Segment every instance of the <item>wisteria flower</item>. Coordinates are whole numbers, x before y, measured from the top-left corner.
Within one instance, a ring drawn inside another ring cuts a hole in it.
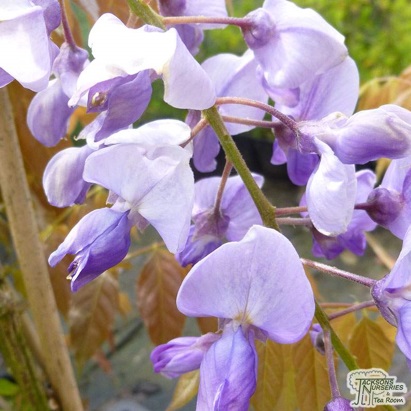
[[[370,194],[364,206],[364,208],[375,222],[390,230],[396,236],[403,239],[408,228],[411,224],[411,157],[404,157],[406,158],[391,161],[380,186],[373,190]]]
[[[347,55],[347,50],[344,44],[344,37],[331,26],[317,13],[310,9],[303,9],[286,0],[266,0],[262,7],[250,13],[245,17],[250,21],[250,26],[243,30],[245,40],[262,68],[265,86],[269,89],[285,88],[293,90],[314,76],[325,72],[329,69],[343,61]]]
[[[27,115],[27,123],[31,132],[36,139],[46,146],[54,146],[66,135],[68,126],[69,118],[75,109],[68,106],[69,98],[74,94],[78,77],[84,66],[88,60],[88,55],[87,51],[64,42],[60,49],[60,53],[55,60],[53,66],[53,72],[56,77],[50,81],[47,88],[37,93],[30,104]]]
[[[351,58],[347,57],[342,63],[303,83],[299,88],[299,102],[291,107],[280,99],[276,101],[275,109],[299,122],[311,120],[319,120],[335,112],[340,112],[347,116],[353,115],[359,92],[359,76],[357,66]],[[271,162],[276,165],[286,163],[288,174],[292,182],[297,185],[306,185],[319,160],[318,154],[312,153],[302,153],[299,149],[295,134],[278,120],[274,128],[275,138]]]
[[[286,238],[274,230],[254,225],[241,241],[224,244],[193,267],[183,282],[177,297],[177,305],[180,311],[189,316],[213,316],[219,318],[222,332],[219,338],[208,349],[200,364],[200,385],[197,403],[197,410],[222,409],[248,410],[249,400],[256,387],[256,377],[257,356],[254,344],[255,337],[264,340],[268,338],[280,343],[290,343],[298,341],[305,335],[311,323],[314,312],[314,300],[311,288],[295,249]],[[174,347],[166,345],[160,349],[163,353]],[[199,361],[187,359],[192,366]]]
[[[411,358],[411,282],[410,277],[411,255],[411,231],[410,227],[405,235],[402,250],[393,268],[389,274],[380,280],[376,282],[372,289],[372,295],[381,313],[387,321],[398,328],[396,339],[397,345],[410,362]]]
[[[3,0],[0,9],[0,87],[3,87],[15,79],[25,87],[35,91],[39,91],[45,88],[48,83],[53,62],[58,52],[58,48],[49,38],[50,33],[59,26],[61,19],[59,2],[55,0],[44,1],[38,0]]]
[[[120,77],[133,76],[145,70],[152,70],[153,75],[161,76],[165,85],[164,100],[171,105],[178,108],[186,108],[202,110],[211,107],[215,100],[215,93],[211,82],[208,76],[186,48],[175,29],[171,29],[165,32],[151,26],[145,26],[139,29],[129,29],[118,18],[111,14],[104,14],[98,20],[90,31],[89,44],[95,59],[85,69],[81,74],[78,81],[77,91],[70,101],[70,105],[75,105],[94,86],[102,82],[111,80]],[[89,98],[96,97],[92,94]]]
[[[166,245],[171,252],[180,251],[185,245],[189,231],[194,192],[194,180],[192,171],[189,165],[190,153],[186,150],[178,146],[155,147],[147,149],[137,144],[118,144],[97,151],[90,155],[86,160],[83,178],[88,182],[98,184],[110,190],[109,202],[114,203],[116,207],[130,211],[129,217],[137,227],[142,231],[150,222],[162,237]]]
[[[216,94],[219,98],[226,96],[247,98],[265,103],[268,101],[268,97],[263,88],[256,74],[257,68],[257,63],[253,57],[252,53],[248,51],[243,56],[238,56],[231,54],[220,54],[205,60],[202,66],[214,84]],[[201,131],[196,136],[194,140],[194,150],[193,161],[196,168],[202,172],[207,172],[214,171],[217,164],[215,159],[219,152],[220,146],[217,136],[211,126],[207,126]],[[225,104],[219,107],[219,111],[221,115],[238,117],[255,120],[262,120],[264,115],[263,111],[257,108],[236,104]],[[236,135],[251,130],[254,126],[225,122],[228,132],[232,135]],[[196,112],[191,112],[186,120],[192,127],[199,121],[200,113]]]
[[[261,217],[247,189],[238,175],[227,178],[221,198],[217,198],[222,179],[218,177],[205,178],[196,183],[192,218],[194,223],[191,227],[187,243],[182,251],[176,255],[177,260],[184,266],[194,264],[223,244],[224,240],[233,241],[240,241],[253,224],[261,224]],[[255,174],[253,176],[260,188],[263,183],[263,177]]]
[[[54,266],[58,263],[68,254],[76,254],[75,258],[68,268],[70,274],[72,291],[74,292],[110,268],[122,261],[127,253],[130,245],[130,230],[132,225],[128,217],[128,212],[120,212],[116,210],[107,208],[103,208],[91,212],[81,219],[73,228],[67,236],[63,243],[49,256],[49,265]]]
[[[342,252],[347,249],[357,255],[363,255],[367,244],[364,232],[374,230],[376,226],[375,222],[371,220],[366,211],[360,210],[354,210],[351,221],[348,226],[346,232],[335,237],[325,236],[312,227],[313,243],[312,252],[315,257],[324,257],[328,259],[334,259]],[[370,170],[362,170],[356,173],[357,185],[356,198],[355,200],[357,204],[364,203],[375,184],[376,180],[375,174]],[[305,205],[305,199],[304,195],[299,205]],[[308,213],[302,213],[303,216],[308,216]]]

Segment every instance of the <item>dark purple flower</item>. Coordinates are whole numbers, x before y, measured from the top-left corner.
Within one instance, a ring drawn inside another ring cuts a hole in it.
[[[68,269],[71,279],[71,287],[74,292],[110,268],[122,261],[127,254],[130,244],[130,235],[131,223],[128,217],[129,212],[120,212],[113,209],[105,208],[93,211],[85,216],[75,225],[61,245],[49,256],[49,265],[54,266],[58,263],[68,254],[76,254],[74,261],[70,265]]]

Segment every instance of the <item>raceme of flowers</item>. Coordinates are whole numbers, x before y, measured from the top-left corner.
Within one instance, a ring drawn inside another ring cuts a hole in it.
[[[173,378],[199,367],[200,381],[197,410],[246,410],[256,386],[257,357],[254,339],[291,343],[300,340],[307,332],[314,316],[314,299],[301,262],[292,244],[273,227],[264,227],[260,208],[239,175],[205,178],[195,182],[191,164],[200,172],[214,171],[221,138],[210,122],[195,130],[204,119],[204,110],[216,106],[229,134],[237,135],[264,123],[264,109],[271,98],[275,104],[271,125],[275,136],[271,161],[273,165],[286,163],[291,182],[307,188],[300,205],[307,208],[301,213],[313,235],[313,255],[333,259],[346,248],[361,256],[366,246],[364,232],[381,225],[405,242],[393,271],[372,286],[372,295],[383,316],[398,328],[397,343],[407,358],[411,359],[410,279],[411,167],[411,112],[394,104],[354,113],[359,90],[359,73],[345,46],[343,37],[314,10],[301,8],[286,0],[267,0],[239,23],[248,49],[241,57],[228,53],[213,56],[200,63],[194,58],[204,37],[204,31],[226,27],[219,20],[228,16],[224,1],[158,0],[162,16],[202,16],[211,19],[204,23],[173,24],[164,29],[148,25],[135,29],[126,26],[113,14],[104,14],[94,23],[89,36],[91,58],[68,37],[58,51],[49,34],[60,25],[61,11],[58,0],[4,0],[0,8],[0,87],[14,80],[37,93],[30,105],[27,121],[33,136],[46,146],[53,146],[66,136],[69,120],[78,105],[98,115],[78,135],[80,145],[60,151],[49,163],[43,177],[44,188],[51,205],[65,207],[84,202],[89,189],[94,183],[108,189],[107,207],[90,212],[75,225],[62,244],[49,256],[52,267],[68,254],[76,256],[68,268],[73,292],[123,260],[131,246],[130,230],[134,227],[141,231],[152,224],[181,265],[194,264],[179,291],[176,305],[187,316],[211,316],[219,318],[219,330],[200,337],[181,337],[155,349],[152,355],[155,370]],[[138,122],[151,100],[153,82],[161,79],[164,85],[164,101],[174,107],[188,110],[186,122],[166,118],[144,124]],[[371,170],[356,172],[355,166],[384,157],[394,159],[379,187]],[[263,186],[263,178],[255,173],[250,177],[257,188]],[[346,400],[339,397],[328,403],[329,410]]]

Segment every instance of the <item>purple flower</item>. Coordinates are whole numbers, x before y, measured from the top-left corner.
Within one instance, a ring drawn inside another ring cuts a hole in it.
[[[188,108],[201,110],[213,106],[215,99],[215,94],[210,80],[204,71],[191,55],[179,37],[175,29],[171,29],[165,32],[150,26],[145,26],[139,29],[129,29],[116,17],[110,14],[104,14],[98,20],[90,31],[89,44],[95,59],[85,69],[80,76],[77,86],[77,91],[70,101],[70,105],[75,105],[96,84],[116,78],[134,75],[145,70],[152,70],[152,76],[157,75],[163,78],[165,89],[164,100],[171,105],[178,108]]]
[[[352,217],[346,232],[334,237],[327,236],[322,234],[316,229],[312,227],[313,241],[313,245],[312,252],[315,257],[324,257],[328,259],[334,259],[343,251],[347,249],[357,255],[363,255],[367,244],[364,231],[371,231],[375,229],[376,225],[367,214],[364,210],[354,210]],[[373,188],[376,180],[375,174],[369,170],[363,170],[356,173],[357,185],[357,189],[355,203],[364,203]],[[304,195],[299,205],[305,205],[305,199]],[[302,213],[303,216],[307,216],[309,213]]]
[[[411,157],[407,157],[402,159],[394,160],[390,163],[383,180],[380,186],[371,192],[367,200],[366,210],[370,216],[374,221],[390,230],[396,236],[403,239],[408,228],[411,224]]]
[[[75,225],[61,245],[49,256],[49,265],[54,266],[58,263],[68,254],[76,254],[74,261],[70,265],[68,269],[71,279],[71,287],[74,292],[101,274],[106,270],[121,262],[127,254],[130,244],[130,235],[131,223],[128,218],[128,212],[120,212],[115,209],[104,208],[93,211],[85,216]]]
[[[274,230],[254,225],[241,241],[226,243],[196,264],[184,280],[177,296],[177,305],[180,311],[189,316],[212,316],[219,317],[222,335],[208,350],[200,365],[200,386],[196,409],[226,409],[247,410],[250,398],[255,389],[257,357],[254,345],[254,337],[264,340],[268,338],[280,343],[289,343],[296,342],[304,336],[310,326],[314,312],[314,300],[312,291],[297,253],[289,241],[282,235]]]
[[[359,91],[359,75],[355,62],[348,56],[342,63],[307,81],[299,87],[299,102],[291,107],[281,100],[276,100],[276,109],[299,122],[310,120],[319,120],[334,112],[341,112],[348,116],[352,114],[355,108]],[[295,134],[288,128],[278,121],[278,125],[274,127],[275,137],[273,155],[271,160],[272,164],[282,164],[287,161],[287,171],[292,182],[297,185],[305,185],[319,161],[318,155],[313,153],[303,153],[299,151]]]
[[[68,148],[57,153],[48,163],[43,176],[43,186],[49,203],[57,207],[66,207],[76,204],[80,204],[84,202],[87,192],[91,184],[83,180],[83,174],[85,162],[88,156],[94,151],[88,145],[81,147],[74,147]]]
[[[397,345],[410,362],[411,358],[411,281],[410,277],[411,257],[411,230],[410,227],[405,235],[402,250],[393,268],[389,274],[374,284],[371,291],[378,308],[385,319],[390,323],[398,328],[396,339]]]
[[[162,374],[169,378],[176,378],[187,372],[192,371],[199,368],[205,354],[212,344],[220,338],[220,335],[213,333],[208,333],[200,337],[183,337],[174,339],[165,344],[156,347],[152,352],[150,358],[153,364],[154,371]]]
[[[88,53],[83,49],[71,46],[64,42],[59,53],[54,62],[53,71],[57,78],[50,81],[48,87],[37,94],[32,100],[28,109],[27,117],[27,121],[30,131],[36,139],[46,146],[54,146],[66,135],[68,126],[69,119],[74,110],[68,106],[69,99],[75,90],[77,79],[85,64],[88,59]]]
[[[250,13],[246,16],[250,21],[250,27],[243,30],[245,40],[262,68],[263,74],[267,88],[280,88],[295,89],[309,79],[328,70],[343,61],[347,55],[347,50],[344,44],[344,37],[332,27],[317,13],[310,9],[303,9],[286,0],[266,0],[262,7]]]
[[[109,202],[114,203],[123,210],[130,210],[130,218],[139,229],[143,229],[150,223],[155,227],[171,252],[178,252],[184,247],[188,235],[194,192],[194,179],[189,163],[191,152],[173,144],[173,142],[163,143],[175,129],[190,129],[185,123],[169,121],[158,121],[134,130],[125,130],[114,134],[108,142],[117,144],[96,151],[87,158],[83,175],[84,180],[90,183],[98,184],[110,190]],[[167,125],[171,123],[182,125],[167,130]],[[187,135],[178,134],[174,140],[183,138],[187,139]]]
[[[57,53],[57,46],[52,43],[49,37],[50,32],[57,28],[60,23],[60,8],[57,0],[42,1],[38,0],[31,1],[27,0],[3,0],[0,12],[0,87],[3,87],[15,79],[25,87],[35,91],[39,91],[47,87],[52,65]]]
[[[257,64],[251,52],[247,52],[241,57],[231,54],[219,54],[208,59],[201,65],[214,84],[216,94],[219,98],[226,96],[247,98],[266,103],[268,98],[256,74]],[[215,170],[216,166],[215,158],[220,150],[218,139],[211,127],[207,126],[194,138],[194,152],[193,159],[195,167],[202,172],[209,172]],[[227,104],[219,107],[219,111],[221,115],[238,117],[255,120],[262,120],[264,115],[263,110],[248,106],[236,104]],[[236,135],[253,129],[255,127],[247,125],[225,122],[228,132],[232,135]],[[193,127],[198,121],[201,113],[190,113],[187,119],[188,123]]]
[[[192,217],[194,224],[190,229],[188,239],[184,249],[176,255],[177,260],[184,266],[194,264],[222,245],[225,239],[229,241],[240,241],[253,224],[261,224],[261,217],[251,197],[239,176],[228,177],[222,196],[220,204],[216,204],[217,195],[222,178],[214,177],[203,179],[195,184],[195,193]],[[263,182],[263,177],[254,174],[254,179],[261,188]]]

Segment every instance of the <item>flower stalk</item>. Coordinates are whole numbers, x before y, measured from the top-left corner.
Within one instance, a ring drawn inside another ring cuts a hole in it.
[[[154,11],[149,5],[139,0],[127,0],[127,2],[131,11],[140,18],[147,24],[166,30],[166,27],[161,16]]]

